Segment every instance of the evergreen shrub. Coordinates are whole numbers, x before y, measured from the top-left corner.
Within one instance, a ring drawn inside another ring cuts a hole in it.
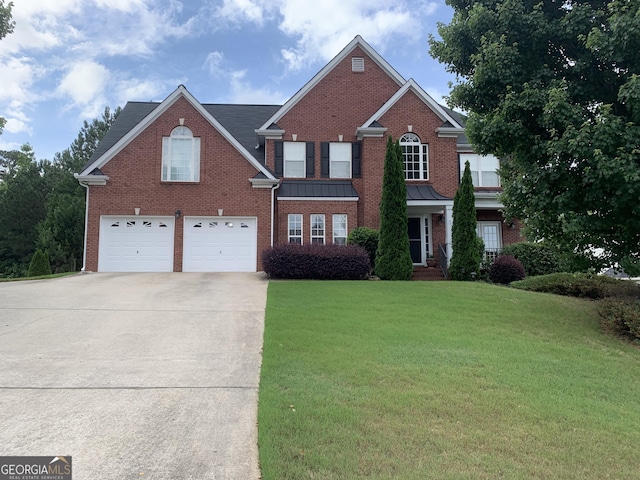
[[[489,276],[491,281],[495,283],[508,284],[515,281],[522,280],[525,276],[525,271],[521,262],[510,255],[499,255],[489,268]]]
[[[370,266],[371,271],[375,265],[375,260],[379,239],[379,233],[377,230],[364,226],[362,227],[358,227],[352,230],[349,234],[347,240],[347,245],[358,245],[365,249],[368,253],[371,267]]]
[[[282,244],[269,248],[263,252],[263,267],[265,272],[270,278],[279,279],[305,279],[328,280],[357,280],[367,278],[370,270],[369,257],[365,249],[356,245],[308,245]]]
[[[601,301],[599,306],[600,322],[601,327],[605,330],[620,336],[629,337],[634,340],[640,340],[640,302],[636,299],[617,299],[610,298]]]
[[[28,273],[28,277],[34,277],[46,275],[50,275],[52,273],[48,255],[43,251],[38,249],[34,254],[30,263]]]
[[[527,277],[542,275],[559,272],[560,270],[560,264],[558,254],[554,248],[543,243],[522,242],[505,246],[502,250],[502,255],[511,255],[522,263]]]
[[[605,276],[581,273],[571,273],[562,272],[552,274],[528,278],[521,281],[514,282],[510,286],[518,289],[584,298],[599,299],[607,297],[638,297],[640,293],[640,286],[634,282],[626,280],[620,280]]]

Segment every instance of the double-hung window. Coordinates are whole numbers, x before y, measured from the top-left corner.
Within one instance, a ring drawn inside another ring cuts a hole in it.
[[[498,172],[499,166],[499,162],[498,158],[492,155],[483,156],[476,154],[460,154],[460,171],[462,176],[465,166],[466,161],[469,161],[472,178],[472,180],[474,187],[500,187],[500,181]]]
[[[340,245],[346,245],[347,237],[347,214],[334,214],[332,219],[333,227],[333,243]]]
[[[284,142],[283,155],[284,170],[283,175],[288,178],[304,178],[306,174],[305,170],[306,150],[306,142]]]
[[[329,172],[331,178],[351,178],[352,174],[352,144],[347,142],[345,143],[332,143],[329,144],[329,150],[330,168]]]
[[[415,133],[406,133],[401,137],[399,141],[402,150],[405,180],[428,180],[428,145],[420,143],[420,139]]]
[[[200,160],[200,138],[194,137],[192,131],[188,128],[184,126],[177,126],[171,133],[170,137],[163,137],[162,160],[162,181],[199,182]]]
[[[294,244],[302,244],[302,214],[288,214],[288,242]]]
[[[310,219],[311,221],[311,243],[314,244],[321,244],[321,245],[325,243],[325,215],[321,214],[312,214]]]

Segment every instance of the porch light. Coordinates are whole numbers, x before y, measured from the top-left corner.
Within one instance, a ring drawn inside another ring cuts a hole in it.
[[[181,216],[181,210],[179,209],[177,209],[174,214],[176,219],[179,219]]]

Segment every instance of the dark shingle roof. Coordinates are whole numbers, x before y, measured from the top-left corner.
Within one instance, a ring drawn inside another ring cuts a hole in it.
[[[358,194],[350,181],[315,181],[311,180],[307,181],[296,181],[284,180],[279,188],[278,193],[278,197],[315,197],[354,198],[358,197]]]
[[[203,106],[215,119],[219,121],[226,130],[261,163],[264,164],[264,147],[255,148],[258,143],[258,139],[255,130],[261,127],[281,106],[279,105],[245,105],[223,104],[203,104]]]
[[[406,189],[407,191],[406,197],[407,201],[412,200],[452,200],[451,198],[444,196],[440,194],[430,185],[407,185]]]
[[[203,104],[204,108],[244,147],[259,161],[264,165],[264,151],[262,147],[256,151],[255,147],[258,142],[254,129],[258,128],[279,109],[281,105],[245,105],[223,104]],[[84,168],[88,166],[110,149],[142,120],[161,104],[158,102],[128,102],[123,109],[120,114],[94,152],[91,158]]]

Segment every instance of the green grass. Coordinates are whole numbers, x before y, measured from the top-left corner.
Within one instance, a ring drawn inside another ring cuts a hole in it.
[[[259,445],[263,480],[300,479],[575,479],[640,478],[640,350],[599,332],[595,304],[589,301],[516,290],[479,283],[435,282],[291,282],[273,282],[269,285],[259,406]]]
[[[66,276],[79,274],[81,272],[65,272],[61,273],[53,274],[31,277],[27,277],[7,278],[0,278],[0,282],[10,282],[21,281],[40,280],[56,278]]]

